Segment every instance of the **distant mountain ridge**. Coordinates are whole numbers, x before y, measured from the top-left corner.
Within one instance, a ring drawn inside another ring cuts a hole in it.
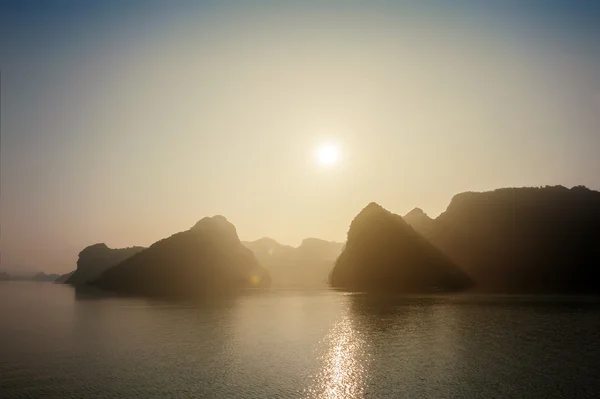
[[[262,288],[270,286],[270,275],[258,262],[252,252],[241,244],[234,226],[224,216],[216,216],[203,218],[191,228],[156,242],[149,247],[104,272],[93,284],[101,288],[121,293],[148,296],[191,297],[217,295],[231,293],[246,288]]]
[[[283,245],[271,238],[264,237],[258,240],[249,242],[242,242],[245,246],[253,251],[260,264],[264,266],[272,276],[273,286],[279,288],[304,289],[327,288],[327,278],[335,260],[339,255],[344,244],[313,238],[305,238],[299,247],[294,247]]]
[[[415,293],[464,290],[472,285],[471,279],[455,264],[450,259],[418,233],[401,217],[388,211],[375,203],[370,203],[355,217],[350,226],[345,248],[335,264],[330,277],[331,286],[353,291]]]
[[[600,193],[578,185],[570,189],[561,186],[547,186],[542,188],[529,187],[519,188],[506,188],[485,192],[465,192],[454,196],[445,212],[432,221],[432,226],[414,217],[406,220],[469,273],[477,283],[477,291],[500,293],[600,293]]]
[[[427,234],[433,227],[434,223],[434,219],[430,218],[421,208],[415,208],[412,210],[403,217],[404,220],[421,234]]]
[[[330,241],[314,238],[305,238],[297,249],[300,254],[305,257],[312,257],[330,261],[335,260],[340,254],[345,244],[343,243]]]
[[[295,250],[296,248],[286,245],[281,244],[275,240],[268,237],[264,237],[254,241],[242,241],[242,244],[249,249],[252,250],[257,257],[264,255],[268,255],[271,256],[275,255],[279,255],[290,252]]]
[[[32,281],[47,282],[52,282],[56,280],[59,276],[58,274],[47,274],[43,272],[40,272],[36,274],[31,278]]]
[[[60,275],[56,274],[47,274],[43,272],[39,272],[32,274],[21,274],[11,275],[7,273],[0,273],[0,280],[24,281],[47,282],[51,282],[55,280]]]

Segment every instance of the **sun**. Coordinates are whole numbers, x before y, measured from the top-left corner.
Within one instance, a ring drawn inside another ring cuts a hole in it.
[[[340,155],[339,149],[337,146],[330,144],[325,144],[317,148],[316,153],[316,158],[319,164],[324,165],[333,165],[338,163]]]

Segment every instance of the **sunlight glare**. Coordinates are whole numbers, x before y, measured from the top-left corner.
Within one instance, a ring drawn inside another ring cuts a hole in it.
[[[330,144],[326,144],[319,147],[316,152],[317,161],[322,165],[331,165],[336,164],[339,160],[339,155],[340,155],[338,147]]]

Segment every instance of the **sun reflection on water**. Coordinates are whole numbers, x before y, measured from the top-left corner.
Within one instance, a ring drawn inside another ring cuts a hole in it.
[[[322,360],[323,365],[316,382],[316,389],[311,390],[314,397],[331,399],[354,398],[362,398],[366,378],[367,360],[364,356],[366,342],[355,329],[349,316],[343,316],[331,329],[325,340],[328,344],[328,351]]]

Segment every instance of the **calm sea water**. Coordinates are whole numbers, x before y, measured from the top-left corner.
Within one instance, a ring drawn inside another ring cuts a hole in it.
[[[0,398],[60,397],[121,398],[131,397],[238,398],[505,398],[600,397],[600,302],[587,298],[483,297],[377,297],[330,292],[273,292],[202,303],[171,302],[116,298],[77,293],[69,286],[44,283],[0,282]]]

